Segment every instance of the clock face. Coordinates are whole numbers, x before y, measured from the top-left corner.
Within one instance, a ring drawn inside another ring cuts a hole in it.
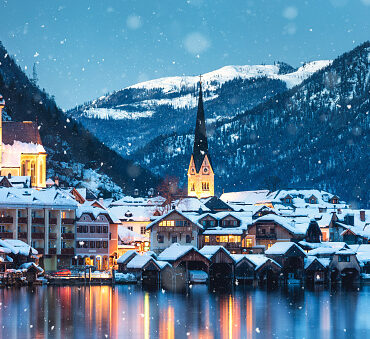
[[[205,173],[209,172],[208,171],[207,167],[206,169],[205,167],[203,171],[205,172],[203,173]]]

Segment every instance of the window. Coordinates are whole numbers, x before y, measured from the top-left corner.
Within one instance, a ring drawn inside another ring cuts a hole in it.
[[[66,233],[66,228],[67,227],[63,226],[61,228],[61,233]]]
[[[246,239],[245,240],[245,246],[248,247],[253,247],[253,240],[249,238],[248,238]]]
[[[175,226],[175,221],[173,220],[164,220],[160,222],[159,225],[160,226]]]
[[[195,187],[194,183],[192,184],[191,185],[191,191],[195,191]]]
[[[202,190],[205,191],[209,191],[209,183],[207,182],[202,182]]]
[[[183,227],[188,226],[188,221],[186,220],[176,220],[175,224],[176,224],[177,227]]]
[[[164,243],[164,236],[159,234],[157,236],[157,242],[160,243]]]
[[[172,243],[176,243],[177,241],[177,236],[172,236]]]
[[[21,167],[21,176],[23,176],[27,175],[26,170],[26,165],[24,161],[23,160]]]
[[[219,242],[228,242],[228,237],[227,235],[225,236],[216,236],[216,241]]]
[[[96,248],[101,248],[101,241],[96,241]]]
[[[141,226],[140,231],[141,234],[146,234],[146,227],[145,226]]]
[[[103,243],[103,248],[108,248],[108,242],[106,241],[101,242]]]
[[[205,239],[205,243],[209,243],[210,239],[209,236],[205,236],[204,241]]]
[[[102,229],[102,233],[108,233],[108,226],[103,226]]]
[[[0,225],[0,232],[6,232],[5,226],[4,225]]]
[[[95,227],[96,233],[101,233],[101,226],[97,226]]]
[[[131,226],[126,227],[129,229],[127,230],[133,231],[133,227]]]
[[[89,247],[91,248],[95,248],[95,242],[94,241],[90,241],[89,243]]]
[[[186,243],[191,243],[191,239],[192,241],[191,236],[191,235],[186,235]]]
[[[90,233],[95,233],[95,226],[90,226]]]
[[[338,262],[350,262],[350,256],[348,255],[339,255],[338,258]]]

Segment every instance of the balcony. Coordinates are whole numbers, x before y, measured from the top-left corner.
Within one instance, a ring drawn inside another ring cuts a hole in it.
[[[54,255],[56,254],[56,248],[49,248],[49,254]]]
[[[13,233],[11,232],[0,232],[0,238],[9,239],[13,239]]]
[[[32,220],[32,224],[40,224],[44,225],[45,221],[45,219],[41,217],[33,217]]]
[[[27,217],[19,217],[18,219],[18,223],[25,224],[27,224]]]
[[[190,226],[186,227],[182,226],[159,226],[158,228],[158,232],[190,232],[192,231],[192,227]]]
[[[262,234],[262,233],[260,234],[256,234],[256,238],[259,239],[276,239],[276,234],[274,233],[266,234]]]
[[[75,219],[73,218],[63,218],[62,220],[62,224],[65,225],[73,225],[75,221]]]
[[[32,232],[31,235],[32,239],[44,239],[44,232]]]
[[[18,235],[19,238],[22,239],[27,239],[27,232],[19,232]]]
[[[62,233],[62,239],[71,240],[73,240],[75,238],[74,233]]]
[[[49,238],[50,240],[54,240],[57,239],[57,234],[55,233],[49,233]]]
[[[5,216],[7,217],[0,217],[0,223],[5,224],[12,224],[13,222],[13,217]]]
[[[61,250],[61,254],[64,255],[74,255],[74,248],[62,248]]]
[[[50,218],[49,220],[49,224],[56,225],[57,223],[57,218]]]
[[[241,243],[234,243],[228,242],[230,243],[223,243],[226,245],[223,245],[227,248],[233,249],[237,248],[241,248],[242,247]]]

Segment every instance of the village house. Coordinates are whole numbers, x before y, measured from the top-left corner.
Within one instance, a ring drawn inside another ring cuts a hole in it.
[[[46,187],[46,153],[41,140],[37,124],[30,121],[19,122],[7,121],[2,122],[2,111],[5,106],[5,101],[0,94],[0,175],[8,177],[30,176],[32,188],[42,188]]]
[[[39,255],[42,255],[41,263],[46,270],[55,270],[59,267],[70,266],[71,259],[74,255],[74,241],[75,211],[77,207],[77,203],[69,196],[60,190],[55,188],[37,190],[33,189],[25,189],[0,187],[0,238],[7,239],[21,240],[37,250]]]
[[[307,256],[305,252],[296,244],[293,242],[278,242],[273,245],[265,252],[266,256],[276,261],[282,268],[282,277],[285,283],[301,283],[304,277],[305,260]]]
[[[198,248],[198,238],[199,232],[204,228],[197,221],[197,213],[186,213],[175,210],[173,210],[168,213],[159,217],[149,224],[146,229],[150,231],[150,242],[151,250],[157,253],[159,253],[175,243],[187,245],[192,245]]]
[[[93,265],[99,270],[106,270],[113,266],[117,257],[118,233],[117,229],[119,221],[114,215],[97,201],[88,203],[88,201],[78,207],[76,211],[76,229],[75,242],[76,244],[75,257],[73,261],[73,265]]]

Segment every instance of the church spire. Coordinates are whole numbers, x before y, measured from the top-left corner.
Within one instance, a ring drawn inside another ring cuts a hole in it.
[[[193,151],[193,155],[195,166],[198,172],[204,160],[204,155],[205,157],[206,153],[209,159],[208,148],[208,143],[207,139],[205,119],[203,103],[202,90],[201,76],[200,75],[199,90],[199,95],[197,115],[196,122],[194,142]]]

